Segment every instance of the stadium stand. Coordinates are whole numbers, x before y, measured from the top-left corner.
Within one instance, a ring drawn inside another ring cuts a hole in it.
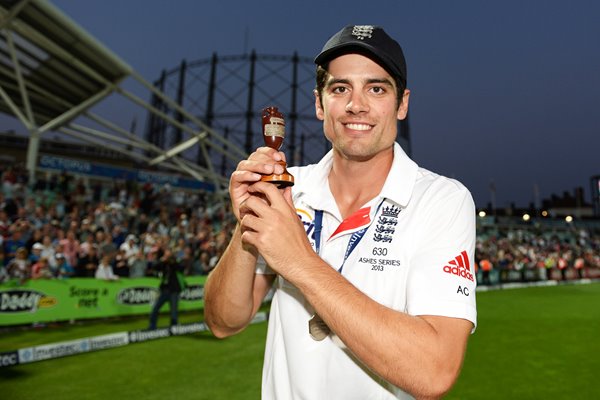
[[[227,204],[210,204],[205,193],[176,190],[166,185],[141,184],[131,181],[91,182],[67,173],[51,174],[39,179],[33,189],[27,186],[27,171],[22,167],[4,163],[1,167],[2,191],[0,195],[0,281],[75,277],[93,277],[101,259],[108,260],[115,274],[122,278],[154,276],[153,265],[164,250],[170,248],[183,265],[186,275],[205,275],[214,267],[229,240],[229,236],[235,224]],[[476,264],[480,284],[594,278],[600,276],[600,236],[598,227],[579,227],[575,224],[558,224],[550,220],[542,224],[482,224],[478,226]],[[42,258],[49,266],[40,272],[39,262]]]
[[[21,166],[1,165],[2,189],[0,199],[0,281],[76,277],[93,277],[101,259],[108,260],[115,274],[123,278],[155,275],[153,265],[165,249],[171,249],[185,268],[186,276],[207,274],[215,265],[226,244],[234,223],[226,205],[208,204],[206,194],[200,191],[190,192],[174,189],[168,185],[139,184],[131,181],[89,182],[67,173],[51,174],[37,180],[35,187],[31,188],[27,185],[27,171]],[[38,264],[42,258],[48,265],[46,272],[40,272]],[[32,275],[34,265],[37,272]]]

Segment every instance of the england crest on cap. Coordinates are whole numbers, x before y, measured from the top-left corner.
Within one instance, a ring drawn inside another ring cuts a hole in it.
[[[355,25],[352,31],[352,35],[357,37],[357,39],[362,40],[364,40],[364,38],[370,38],[372,37],[373,27],[372,25]]]

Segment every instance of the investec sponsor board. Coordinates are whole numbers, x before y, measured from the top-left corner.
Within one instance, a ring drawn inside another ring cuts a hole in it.
[[[117,301],[119,304],[130,305],[138,305],[153,304],[158,295],[158,289],[152,287],[143,286],[133,287],[123,289],[117,293]],[[194,285],[189,285],[184,289],[180,295],[180,300],[190,301],[203,300],[204,289],[203,285],[193,284]]]
[[[201,323],[195,323],[183,325],[175,325],[170,327],[171,335],[182,335],[206,331],[208,329],[205,323],[199,322]]]
[[[171,336],[183,335],[188,334],[206,331],[208,329],[205,323],[200,322],[198,323],[194,323],[182,325],[175,325],[168,328],[161,328],[153,330],[137,331],[133,331],[129,332],[129,343],[141,342],[163,338]]]
[[[121,333],[110,334],[99,336],[93,337],[89,339],[90,349],[91,351],[122,346],[129,344],[129,335],[125,332],[119,332]]]
[[[57,304],[57,300],[55,297],[49,296],[41,292],[27,289],[14,289],[0,292],[0,313],[30,312],[34,312],[39,308],[46,308],[51,307]]]
[[[170,337],[170,332],[169,328],[160,328],[155,330],[143,331],[133,331],[129,333],[129,343],[142,342],[161,338]]]
[[[89,351],[90,349],[89,339],[77,340],[57,343],[45,345],[22,349],[19,350],[19,359],[20,363],[26,363],[61,357],[72,355]]]
[[[209,327],[203,322],[171,326],[170,328],[161,328],[157,330],[121,332],[76,340],[25,348],[9,352],[0,353],[0,367],[8,367],[24,363],[28,363],[93,351],[123,346],[133,343],[175,336],[207,331]],[[268,315],[264,312],[259,312],[252,321],[252,323],[266,321]]]
[[[8,367],[16,365],[19,363],[18,355],[18,351],[12,351],[10,352],[6,352],[0,353],[0,367]]]

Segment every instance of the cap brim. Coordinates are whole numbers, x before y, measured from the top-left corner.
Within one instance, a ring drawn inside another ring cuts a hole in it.
[[[346,54],[360,54],[374,60],[393,76],[401,78],[403,80],[405,79],[401,72],[396,70],[393,63],[378,53],[375,48],[366,43],[344,43],[321,52],[314,60],[315,64],[319,65],[325,68],[331,60]]]

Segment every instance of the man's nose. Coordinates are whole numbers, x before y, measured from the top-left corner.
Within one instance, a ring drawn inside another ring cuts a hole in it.
[[[352,113],[356,114],[361,112],[365,112],[369,110],[368,102],[363,93],[359,92],[353,92],[346,107],[346,111]]]

